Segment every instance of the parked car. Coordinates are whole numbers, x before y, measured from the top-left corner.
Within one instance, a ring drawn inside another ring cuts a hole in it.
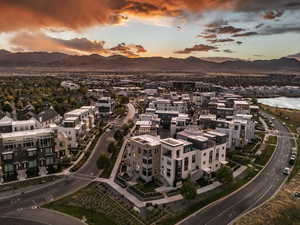
[[[291,156],[289,162],[290,165],[294,165],[294,164],[296,160],[296,156]]]
[[[290,168],[286,167],[283,169],[283,174],[285,175],[289,175],[290,173]]]

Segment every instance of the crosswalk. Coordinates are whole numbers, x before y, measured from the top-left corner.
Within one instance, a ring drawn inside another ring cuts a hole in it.
[[[89,181],[94,181],[97,177],[98,176],[91,175],[80,173],[75,173],[70,176],[77,179],[79,179]]]

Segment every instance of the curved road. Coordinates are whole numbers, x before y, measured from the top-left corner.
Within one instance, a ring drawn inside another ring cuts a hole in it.
[[[13,197],[0,200],[0,224],[5,224],[8,219],[7,217],[14,217],[17,215],[19,216],[25,209],[29,209],[35,206],[41,205],[53,200],[64,196],[72,193],[84,187],[90,183],[98,176],[100,171],[97,167],[96,162],[102,152],[106,151],[107,147],[109,143],[109,140],[113,138],[114,130],[109,131],[104,133],[99,139],[97,143],[93,152],[86,163],[76,172],[70,176],[66,176],[60,181],[49,185],[40,189],[34,191],[21,194]],[[133,118],[135,114],[135,109],[132,104],[128,104],[128,113],[124,119],[115,121],[116,124],[122,124],[127,122]],[[68,220],[63,216],[61,216],[61,220],[59,224],[56,222],[57,225],[69,225]],[[36,210],[31,210],[32,217],[35,218],[35,211],[39,211],[39,209],[34,209]],[[49,211],[49,221],[51,214]],[[53,218],[54,222],[58,218]],[[53,217],[57,216],[54,212]],[[37,222],[41,222],[38,219]],[[42,212],[45,214],[47,212]],[[74,225],[78,224],[72,223]],[[23,222],[26,224],[26,221]]]
[[[279,130],[278,139],[278,146],[271,161],[251,183],[228,197],[216,202],[208,207],[198,211],[177,224],[184,225],[226,225],[230,223],[239,216],[248,211],[263,203],[272,197],[286,180],[288,177],[282,174],[282,169],[288,165],[288,161],[294,141],[287,128],[282,125],[277,119],[274,122],[275,129]],[[269,118],[271,116],[265,115]]]

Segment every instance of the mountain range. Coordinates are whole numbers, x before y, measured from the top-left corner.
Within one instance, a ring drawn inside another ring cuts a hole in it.
[[[107,57],[95,54],[89,55],[70,55],[62,53],[34,52],[29,52],[15,53],[4,50],[0,50],[0,69],[12,69],[22,67],[35,69],[36,68],[51,68],[54,70],[72,69],[106,71],[145,71],[160,72],[173,71],[190,72],[213,73],[289,73],[300,74],[300,61],[292,57],[268,60],[262,60],[248,61],[236,59],[222,60],[219,58],[215,61],[208,58],[189,57],[184,59],[180,58],[146,57],[136,58],[129,58],[119,55],[109,56]]]

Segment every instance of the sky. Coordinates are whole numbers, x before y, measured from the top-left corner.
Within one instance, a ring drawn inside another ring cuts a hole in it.
[[[225,57],[245,59],[249,60],[278,58],[300,53],[300,0],[62,0],[0,0],[0,48],[15,52],[41,51],[58,52],[83,55],[98,54],[105,56],[116,55],[123,55],[129,57],[148,57],[152,56],[173,57]]]

